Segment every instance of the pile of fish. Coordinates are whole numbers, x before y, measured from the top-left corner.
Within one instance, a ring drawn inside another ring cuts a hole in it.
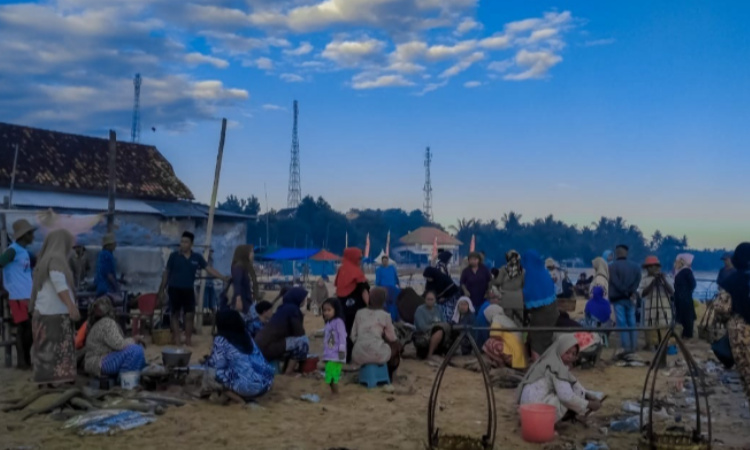
[[[102,391],[85,388],[72,388],[68,389],[41,389],[23,398],[6,401],[7,405],[0,408],[2,412],[23,411],[22,421],[35,415],[52,413],[56,419],[69,420],[63,428],[77,428],[82,435],[109,433],[135,428],[154,421],[157,415],[164,414],[169,406],[183,406],[185,402],[177,398],[146,392],[135,393],[123,391]]]

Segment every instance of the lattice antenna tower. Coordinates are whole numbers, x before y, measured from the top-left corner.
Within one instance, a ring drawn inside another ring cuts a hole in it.
[[[131,134],[131,141],[137,144],[140,140],[141,125],[140,122],[140,92],[142,79],[140,74],[136,74],[133,81],[134,87],[134,101],[132,121]]]
[[[289,183],[287,208],[297,208],[300,204],[302,199],[300,175],[300,155],[298,135],[298,102],[295,100],[293,104],[293,130],[292,135],[291,158],[289,173]]]
[[[425,168],[424,200],[424,213],[426,217],[429,221],[433,221],[432,200],[431,169],[432,155],[430,147],[426,147],[425,158],[424,164]]]

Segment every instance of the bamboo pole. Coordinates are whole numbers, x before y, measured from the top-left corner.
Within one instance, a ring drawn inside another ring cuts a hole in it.
[[[108,184],[108,206],[107,227],[108,233],[114,232],[115,206],[116,180],[116,132],[113,130],[109,130],[109,137],[108,168],[109,169]]]
[[[0,253],[4,253],[8,247],[6,214],[3,211],[0,215],[1,236],[0,241],[1,246]],[[11,341],[9,321],[2,324],[3,335],[0,338],[6,343]],[[12,366],[12,347],[5,347],[4,363],[6,368]],[[11,316],[8,302],[4,298],[0,307],[2,307],[2,320],[12,317]],[[3,200],[3,204],[4,210],[8,210],[10,200],[7,195]]]
[[[211,200],[209,207],[209,214],[206,232],[206,240],[203,257],[207,261],[209,257],[211,245],[214,217],[222,162],[226,131],[227,119],[223,118],[214,178]],[[203,322],[203,298],[205,294],[205,282],[206,284],[205,272],[201,278],[198,298],[196,300],[197,303],[196,308],[197,311],[195,329],[197,334],[201,334]]]
[[[13,196],[15,188],[15,184],[17,167],[17,163],[19,151],[19,145],[15,144],[14,160],[13,163],[9,193],[9,198],[7,206],[9,208],[13,206]]]

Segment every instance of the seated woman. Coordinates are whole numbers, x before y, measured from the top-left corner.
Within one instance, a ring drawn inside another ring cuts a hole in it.
[[[282,303],[270,320],[258,333],[255,341],[263,355],[268,361],[283,360],[287,363],[285,373],[290,376],[297,369],[299,361],[306,361],[309,348],[309,340],[305,333],[303,322],[304,318],[301,308],[308,294],[305,289],[298,287],[293,287],[284,294]]]
[[[484,312],[485,317],[491,325],[491,330],[489,334],[489,338],[484,344],[482,350],[491,361],[493,365],[499,368],[506,367],[521,370],[525,370],[527,366],[527,360],[521,332],[511,332],[501,331],[505,328],[517,328],[516,323],[509,317],[505,313],[502,307],[498,305],[491,305]]]
[[[567,415],[584,415],[589,411],[595,411],[601,408],[601,403],[580,384],[570,371],[573,363],[577,358],[578,348],[578,342],[572,334],[566,333],[558,335],[554,342],[530,368],[518,388],[517,395],[517,403],[521,405],[528,404],[547,404],[555,407],[557,423]]]
[[[90,309],[88,321],[85,349],[84,367],[87,373],[93,376],[116,375],[122,372],[139,371],[146,366],[144,351],[141,345],[142,341],[139,337],[126,339],[120,327],[116,321],[114,309],[110,298],[106,296],[96,300]]]
[[[576,338],[579,346],[577,364],[586,361],[596,364],[600,351],[603,347],[600,333],[594,333],[583,331],[572,331],[572,335]],[[557,327],[572,328],[570,329],[583,328],[580,323],[570,318],[567,312],[561,311],[556,324]]]
[[[452,318],[452,324],[458,325],[473,326],[475,322],[475,310],[470,298],[464,296],[459,299],[455,307]],[[460,351],[462,355],[467,355],[471,353],[471,344],[468,338],[464,338],[460,344]],[[460,331],[455,329],[452,333],[454,339],[460,338]]]
[[[400,348],[390,314],[383,309],[388,295],[386,289],[378,287],[370,290],[370,300],[367,307],[358,311],[352,328],[351,339],[354,343],[352,361],[357,365],[374,364],[382,365],[387,363],[390,378],[393,382],[393,375],[400,363]]]
[[[266,360],[263,355],[246,330],[244,320],[237,310],[222,310],[217,315],[217,334],[214,339],[211,354],[205,362],[209,375],[224,388],[236,394],[243,399],[247,400],[259,397],[269,391],[272,385],[274,376],[274,369]]]
[[[432,291],[436,293],[437,302],[441,305],[444,315],[444,321],[450,323],[452,319],[452,315],[458,300],[461,295],[461,291],[450,276],[435,267],[428,267],[424,270],[423,275],[426,281],[425,292]]]
[[[450,325],[444,321],[444,317],[441,306],[436,304],[436,296],[434,292],[427,291],[424,299],[425,303],[419,306],[416,311],[414,324],[416,329],[414,336],[414,342],[417,352],[417,357],[421,359],[431,358],[436,353],[440,354],[447,350],[447,346],[450,336]]]

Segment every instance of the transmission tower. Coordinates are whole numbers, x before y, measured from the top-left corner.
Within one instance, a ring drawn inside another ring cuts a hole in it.
[[[293,122],[293,128],[291,152],[291,159],[289,173],[289,183],[287,208],[296,208],[300,205],[302,198],[301,192],[300,169],[300,155],[298,135],[298,102],[295,100],[293,104],[293,113],[294,117]]]
[[[140,133],[141,129],[140,120],[140,92],[141,84],[142,80],[140,74],[136,74],[133,81],[134,87],[134,101],[132,121],[131,136],[131,142],[138,143],[140,139]]]
[[[427,147],[425,154],[425,163],[424,161],[425,170],[424,199],[424,213],[426,217],[429,221],[433,221],[432,202],[431,170],[432,153],[431,152],[430,147]]]

